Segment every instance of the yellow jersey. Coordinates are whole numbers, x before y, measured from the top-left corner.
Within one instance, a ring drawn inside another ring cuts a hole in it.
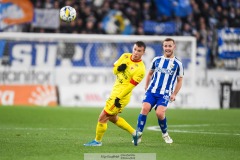
[[[142,60],[136,61],[131,60],[132,53],[125,53],[123,54],[122,54],[120,58],[114,63],[113,72],[116,76],[117,77],[112,90],[111,97],[114,96],[119,98],[122,99],[123,97],[130,96],[134,87],[141,82],[145,75],[145,65]],[[125,71],[119,72],[117,69],[120,64],[126,64],[127,65],[127,69],[126,67]]]

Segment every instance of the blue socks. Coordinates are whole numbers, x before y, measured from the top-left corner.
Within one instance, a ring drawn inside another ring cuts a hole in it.
[[[158,119],[158,123],[161,129],[163,134],[167,132],[167,121],[166,117],[162,120]]]
[[[137,126],[137,130],[141,132],[143,132],[145,124],[146,124],[147,116],[142,114],[139,114]],[[158,119],[158,123],[160,127],[163,134],[167,132],[167,121],[166,117],[162,120]]]
[[[146,123],[147,116],[145,115],[139,114],[137,126],[137,130],[141,132],[143,132],[144,127]]]

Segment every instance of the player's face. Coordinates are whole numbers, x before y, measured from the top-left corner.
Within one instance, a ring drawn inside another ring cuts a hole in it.
[[[132,60],[135,61],[141,60],[141,58],[144,53],[145,52],[144,47],[140,47],[135,44],[133,47],[132,56]]]
[[[175,45],[173,41],[165,41],[164,40],[163,45],[164,56],[168,58],[172,58],[174,55],[174,53]]]

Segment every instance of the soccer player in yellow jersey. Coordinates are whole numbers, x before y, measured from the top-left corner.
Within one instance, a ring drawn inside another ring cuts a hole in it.
[[[116,76],[116,80],[113,87],[110,97],[106,101],[106,105],[100,114],[96,128],[96,136],[94,140],[88,143],[84,144],[84,146],[102,146],[102,139],[104,134],[107,129],[107,122],[110,121],[119,127],[129,132],[133,137],[133,139],[137,139],[141,136],[141,132],[135,132],[137,131],[121,117],[118,114],[122,112],[122,111],[129,102],[132,94],[132,90],[141,82],[145,75],[145,66],[142,60],[142,57],[145,52],[146,46],[143,41],[138,41],[134,44],[132,53],[126,53],[122,54],[120,58],[114,63],[113,72]]]

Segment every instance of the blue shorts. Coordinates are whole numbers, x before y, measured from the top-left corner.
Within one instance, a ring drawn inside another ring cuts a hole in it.
[[[170,96],[168,95],[157,94],[155,93],[146,92],[145,95],[144,100],[143,98],[143,102],[146,102],[151,104],[151,109],[156,106],[157,108],[159,105],[163,106],[167,107],[167,106],[169,102]]]

